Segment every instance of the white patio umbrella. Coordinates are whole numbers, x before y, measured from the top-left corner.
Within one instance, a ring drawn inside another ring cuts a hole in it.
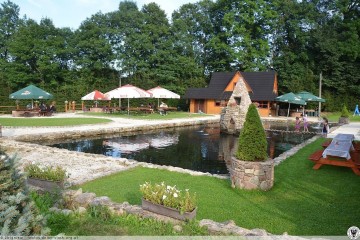
[[[97,90],[94,90],[94,91],[82,97],[81,100],[109,100],[111,99],[106,96],[101,92]]]
[[[128,84],[126,85],[125,85],[105,93],[106,96],[110,98],[127,98],[128,100],[128,115],[129,113],[129,99],[132,98],[150,98],[151,96],[151,94],[144,90],[135,86]]]
[[[162,98],[166,98],[171,99],[169,98],[179,99],[180,97],[181,96],[171,91],[166,89],[159,86],[156,87],[148,90],[147,91],[151,93],[153,98],[157,98],[158,100],[158,108],[159,106],[159,99]]]

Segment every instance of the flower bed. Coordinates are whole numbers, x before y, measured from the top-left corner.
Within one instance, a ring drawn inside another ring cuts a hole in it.
[[[60,166],[40,166],[39,164],[33,163],[29,164],[24,167],[24,171],[27,172],[28,176],[28,184],[30,184],[34,186],[42,188],[49,191],[55,188],[58,188],[63,189],[64,187],[64,182],[67,177],[66,172],[67,171]]]
[[[196,211],[195,198],[196,198],[195,194],[190,194],[189,190],[182,191],[177,189],[176,186],[171,186],[167,185],[163,182],[160,184],[156,184],[152,185],[151,183],[145,182],[145,184],[140,185],[140,190],[143,195],[143,208],[150,211],[154,212],[162,206],[176,210],[180,215],[184,215],[184,213],[194,213],[187,217],[183,216],[177,219],[185,220],[183,219],[190,219],[195,217]],[[156,213],[162,214],[165,211],[163,207],[161,212],[157,211]],[[152,203],[159,206],[151,207],[149,203]],[[171,214],[163,214],[172,217],[175,217]]]

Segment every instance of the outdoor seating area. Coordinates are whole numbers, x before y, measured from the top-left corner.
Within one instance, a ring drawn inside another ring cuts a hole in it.
[[[358,142],[354,142],[354,134],[337,134],[331,141],[327,141],[322,144],[323,150],[318,150],[309,156],[309,160],[313,161],[315,164],[312,168],[316,170],[320,169],[322,165],[327,165],[347,167],[351,168],[355,174],[360,176],[360,147],[359,149],[360,144]]]

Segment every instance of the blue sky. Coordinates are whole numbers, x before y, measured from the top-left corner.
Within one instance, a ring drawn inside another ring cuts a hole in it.
[[[20,7],[20,16],[28,15],[26,16],[39,22],[43,17],[47,17],[51,19],[56,27],[69,27],[76,30],[84,20],[94,14],[100,11],[105,13],[117,10],[121,0],[10,0]],[[152,2],[156,2],[167,14],[169,18],[172,12],[177,9],[182,5],[188,3],[194,3],[200,0],[135,0],[139,9],[145,4]],[[0,0],[1,4],[7,0]]]

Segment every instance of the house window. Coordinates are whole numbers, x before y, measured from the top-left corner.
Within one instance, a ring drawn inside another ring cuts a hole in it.
[[[258,108],[263,108],[267,109],[268,107],[268,102],[264,101],[259,101],[258,104]]]
[[[234,101],[235,100],[237,105],[240,105],[241,101],[241,97],[234,97]]]
[[[219,106],[217,107],[221,106],[221,101],[220,100],[216,100],[215,102],[215,106]]]

